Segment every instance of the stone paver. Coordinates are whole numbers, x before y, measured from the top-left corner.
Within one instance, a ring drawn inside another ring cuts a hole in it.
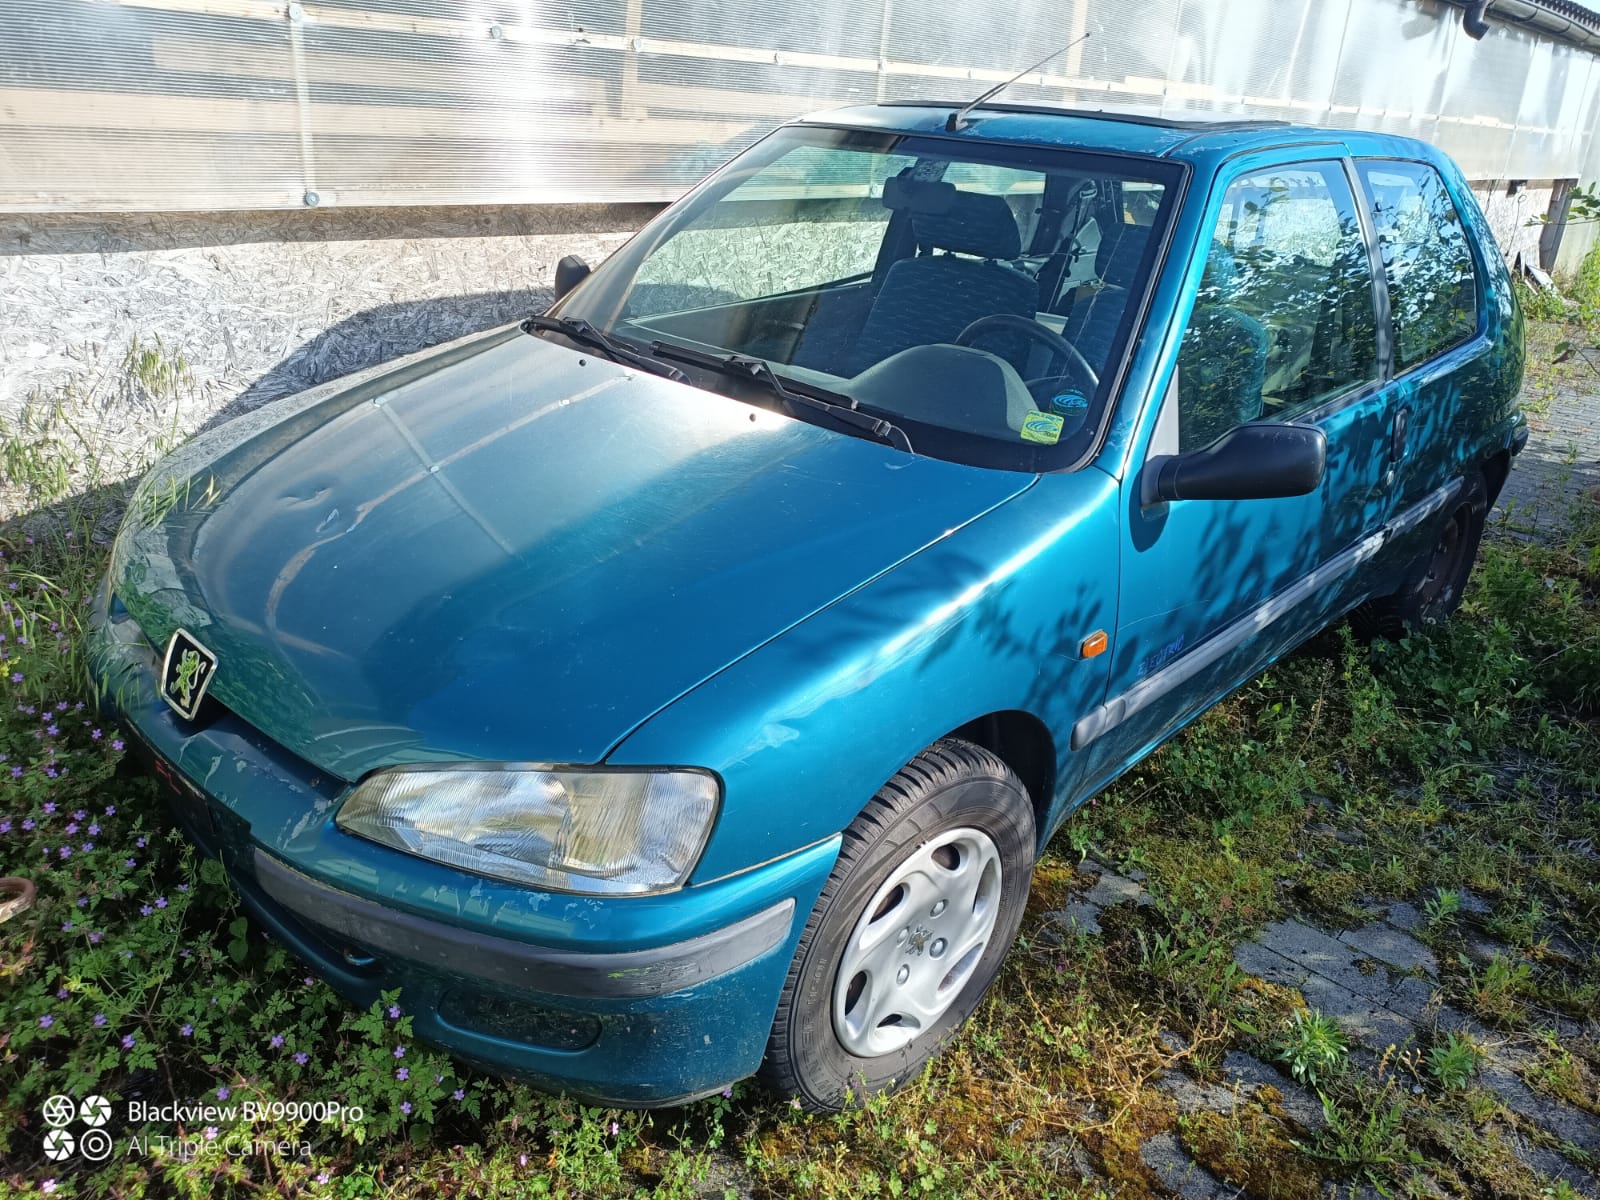
[[[1563,1181],[1578,1192],[1581,1197],[1600,1197],[1600,1177],[1575,1164],[1559,1153],[1546,1147],[1536,1145],[1519,1136],[1514,1136],[1511,1140],[1512,1150],[1530,1169],[1551,1180]]]
[[[1399,969],[1408,971],[1421,970],[1431,977],[1437,978],[1438,966],[1432,951],[1409,933],[1382,922],[1378,922],[1339,934],[1339,940],[1372,958]]]
[[[1285,1114],[1308,1130],[1317,1131],[1327,1123],[1321,1103],[1311,1091],[1300,1085],[1270,1065],[1248,1054],[1238,1051],[1230,1051],[1224,1056],[1223,1069],[1230,1081],[1253,1096],[1262,1086],[1270,1086],[1279,1092],[1278,1105]]]
[[[1308,1005],[1337,1020],[1351,1037],[1350,1062],[1357,1071],[1375,1068],[1385,1047],[1415,1045],[1428,1030],[1466,1033],[1484,1053],[1476,1081],[1530,1126],[1600,1161],[1600,1119],[1531,1088],[1522,1076],[1539,1061],[1528,1040],[1498,1035],[1465,1013],[1439,1001],[1437,957],[1413,935],[1426,924],[1417,904],[1379,899],[1370,902],[1384,919],[1334,934],[1293,918],[1267,925],[1256,939],[1235,946],[1234,961],[1248,974],[1300,991]],[[1224,1056],[1222,1082],[1203,1083],[1176,1069],[1163,1072],[1156,1082],[1182,1112],[1228,1112],[1269,1084],[1279,1093],[1278,1106],[1286,1117],[1313,1132],[1326,1123],[1318,1097],[1269,1064],[1236,1050]],[[1238,1189],[1220,1182],[1185,1153],[1173,1133],[1150,1138],[1140,1150],[1144,1161],[1167,1188],[1187,1200],[1217,1200],[1238,1195]],[[1098,917],[1105,907],[1121,903],[1150,903],[1139,881],[1087,862],[1082,869],[1096,881],[1087,893],[1049,918],[1092,934],[1100,932]],[[1600,1182],[1592,1171],[1551,1148],[1517,1137],[1514,1150],[1533,1171],[1600,1199]],[[1464,929],[1470,952],[1486,957],[1506,949]],[[1487,902],[1463,890],[1461,911],[1480,916],[1490,911]],[[1177,1055],[1188,1048],[1182,1038],[1165,1030],[1162,1041]],[[1600,1025],[1564,1021],[1571,1031],[1594,1032]]]
[[[1241,1194],[1240,1189],[1222,1183],[1196,1162],[1183,1150],[1173,1133],[1161,1133],[1147,1140],[1141,1148],[1141,1157],[1162,1184],[1184,1200],[1229,1200]]]

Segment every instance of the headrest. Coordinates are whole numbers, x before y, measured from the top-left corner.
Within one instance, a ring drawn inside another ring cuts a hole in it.
[[[1200,289],[1200,299],[1214,303],[1225,303],[1234,296],[1240,281],[1240,270],[1230,249],[1219,240],[1213,240],[1203,271]]]
[[[886,207],[910,212],[915,237],[919,244],[991,259],[1016,259],[1021,253],[1020,234],[1009,205],[999,196],[962,191],[945,181],[926,181],[897,176],[886,180],[883,202]]]

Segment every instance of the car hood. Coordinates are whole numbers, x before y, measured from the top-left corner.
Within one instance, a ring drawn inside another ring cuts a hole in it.
[[[797,622],[1028,486],[1033,477],[924,459],[617,365],[508,329],[305,395],[207,433],[159,466],[140,484],[112,556],[112,588],[157,649],[181,626],[219,657],[210,695],[318,769],[349,780],[386,764],[440,760],[594,762],[656,710]]]

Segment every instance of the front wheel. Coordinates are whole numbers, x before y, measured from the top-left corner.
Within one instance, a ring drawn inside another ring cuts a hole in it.
[[[840,855],[802,936],[778,1008],[762,1073],[766,1084],[813,1111],[836,1111],[851,1097],[899,1087],[913,1077],[969,1016],[997,975],[1022,919],[1035,852],[1034,813],[1026,790],[1006,765],[986,749],[948,738],[927,749],[892,778],[845,832]]]

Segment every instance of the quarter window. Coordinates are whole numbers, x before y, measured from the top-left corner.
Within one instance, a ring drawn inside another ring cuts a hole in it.
[[[1354,200],[1340,163],[1308,163],[1250,174],[1234,181],[1226,192],[1196,302],[1179,356],[1179,441],[1183,451],[1206,445],[1238,424],[1258,419],[1288,419],[1377,377],[1376,321],[1370,260]]]
[[[1438,172],[1423,163],[1364,160],[1357,164],[1367,192],[1380,245],[1389,294],[1395,344],[1396,370],[1406,370],[1473,336],[1478,324],[1476,271],[1461,217]]]

